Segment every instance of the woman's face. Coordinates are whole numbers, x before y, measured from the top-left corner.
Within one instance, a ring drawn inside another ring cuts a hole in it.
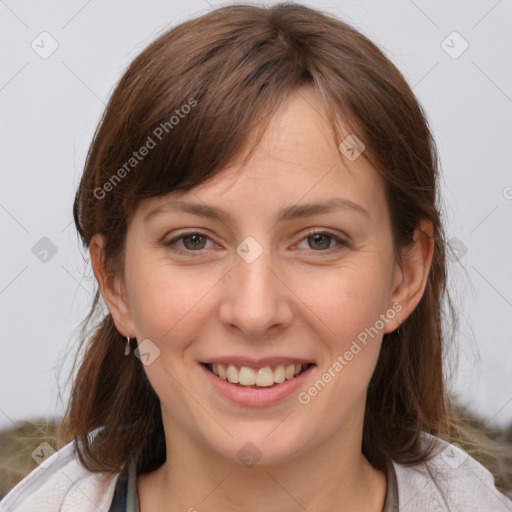
[[[313,91],[305,88],[290,96],[273,119],[259,147],[244,167],[235,162],[208,182],[189,192],[145,199],[130,220],[127,233],[125,269],[126,309],[112,311],[120,331],[137,339],[147,375],[161,402],[165,429],[196,442],[203,449],[237,462],[251,456],[262,463],[277,463],[301,455],[333,439],[358,439],[361,434],[367,387],[376,364],[383,334],[395,330],[415,304],[401,303],[403,274],[393,256],[390,221],[382,181],[367,161],[349,150],[344,157],[333,139],[321,102]],[[295,365],[308,364],[307,371],[294,378]],[[241,380],[244,384],[226,382],[224,372],[232,381]],[[205,362],[223,365],[207,369]]]

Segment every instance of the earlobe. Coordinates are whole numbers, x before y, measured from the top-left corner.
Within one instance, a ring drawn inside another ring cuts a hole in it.
[[[391,303],[399,303],[402,307],[400,314],[396,318],[396,326],[390,326],[390,332],[398,327],[400,322],[403,322],[414,310],[420,301],[424,293],[428,278],[433,258],[434,249],[433,228],[432,223],[426,219],[421,219],[414,233],[414,241],[412,245],[404,249],[402,253],[402,262],[398,271],[401,277],[398,284],[394,287]]]
[[[125,295],[123,289],[120,276],[113,273],[108,267],[108,263],[105,257],[103,249],[104,245],[104,236],[96,233],[92,238],[89,247],[90,257],[94,275],[97,281],[103,298],[111,314],[117,329],[124,336],[135,337],[130,313]]]

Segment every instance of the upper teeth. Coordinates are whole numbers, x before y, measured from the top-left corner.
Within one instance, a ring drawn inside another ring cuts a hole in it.
[[[276,366],[274,370],[269,366],[258,369],[242,366],[240,368],[232,364],[227,365],[217,364],[211,364],[210,367],[215,375],[234,384],[239,384],[247,386],[255,385],[263,387],[269,387],[277,383],[281,383],[294,377],[300,373],[304,366],[300,364],[293,364],[287,365],[281,364]]]

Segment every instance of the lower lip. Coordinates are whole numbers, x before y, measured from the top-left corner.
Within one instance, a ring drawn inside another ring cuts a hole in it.
[[[270,387],[253,388],[251,387],[243,387],[229,382],[217,376],[210,371],[201,363],[200,366],[214,387],[230,400],[238,404],[246,406],[269,406],[277,403],[289,396],[302,385],[315,366],[311,365],[302,373],[296,377]]]

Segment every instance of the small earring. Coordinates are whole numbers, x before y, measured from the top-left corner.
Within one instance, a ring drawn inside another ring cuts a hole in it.
[[[401,332],[401,330],[402,322],[400,322],[399,326],[396,331],[397,335],[400,336]]]
[[[124,355],[127,356],[130,354],[131,348],[130,343],[130,339],[131,338],[127,337],[127,340],[125,348]]]

